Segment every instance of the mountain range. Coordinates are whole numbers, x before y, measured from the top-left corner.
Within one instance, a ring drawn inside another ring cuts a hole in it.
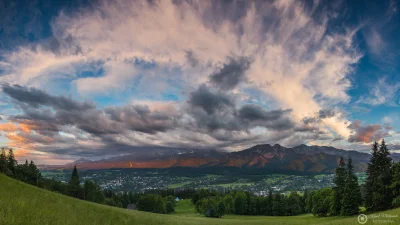
[[[360,172],[365,171],[370,158],[370,154],[351,150],[343,150],[327,146],[313,146],[301,145],[290,148],[284,147],[278,144],[273,145],[265,144],[261,144],[241,151],[233,152],[227,152],[215,150],[205,150],[181,148],[151,147],[138,149],[134,150],[131,154],[94,161],[88,160],[83,158],[71,163],[61,166],[41,165],[41,169],[64,169],[71,168],[75,165],[81,169],[133,168],[150,169],[172,169],[187,168],[199,170],[215,171],[220,170],[244,170],[251,173],[257,173],[264,172],[305,174],[314,173],[334,173],[341,156],[347,159],[351,156],[356,171]],[[394,161],[400,161],[400,154],[394,152],[391,156]]]

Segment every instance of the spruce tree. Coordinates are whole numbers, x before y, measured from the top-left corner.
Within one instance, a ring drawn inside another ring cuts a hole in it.
[[[377,207],[376,205],[377,199],[375,199],[380,197],[376,195],[377,186],[379,185],[378,180],[378,171],[379,173],[378,166],[379,155],[378,152],[378,143],[375,141],[372,147],[370,162],[368,163],[367,172],[367,179],[365,185],[365,207],[366,207],[368,211],[375,211]]]
[[[390,186],[392,182],[392,169],[393,165],[392,160],[390,157],[390,153],[386,144],[384,140],[383,139],[379,148],[378,155],[379,158],[378,163],[379,172],[378,181],[381,185],[378,186],[377,192],[379,192],[381,197],[378,199],[377,206],[377,210],[381,210],[390,209],[393,198],[392,191],[390,187]]]
[[[75,164],[70,180],[69,178],[69,183],[68,188],[69,186],[69,192],[70,196],[77,198],[83,197],[81,195],[80,179],[78,173],[78,171]]]
[[[17,161],[15,159],[14,154],[12,149],[10,147],[8,154],[7,160],[7,164],[8,170],[13,174],[11,175],[15,175],[16,165],[17,167]]]
[[[2,173],[7,174],[8,168],[7,162],[7,158],[6,153],[4,148],[2,148],[0,154],[0,173]]]
[[[41,174],[39,169],[37,167],[31,159],[29,166],[28,165],[29,177],[29,181],[30,183],[38,186],[39,180],[41,178]]]
[[[19,174],[18,173],[19,179],[20,179],[25,182],[28,182],[30,178],[31,173],[30,173],[29,169],[29,165],[27,159],[23,165],[20,165]]]
[[[360,188],[358,184],[358,179],[356,175],[354,173],[354,169],[352,163],[352,159],[350,158],[348,159],[347,168],[347,172],[345,181],[345,185],[343,191],[341,202],[341,209],[340,214],[341,216],[345,216],[354,215],[358,213],[361,202],[362,201]]]
[[[343,192],[345,187],[347,174],[346,172],[345,165],[343,157],[341,157],[339,163],[338,167],[337,167],[335,176],[333,182],[335,183],[336,187],[334,187],[334,199],[333,204],[331,210],[331,215],[339,215],[341,212],[341,201],[343,197]]]

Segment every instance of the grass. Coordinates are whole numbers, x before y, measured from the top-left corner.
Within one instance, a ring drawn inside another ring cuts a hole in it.
[[[175,211],[173,214],[170,215],[175,215],[189,217],[203,217],[202,215],[197,212],[195,208],[190,199],[184,199],[180,201],[176,204]]]
[[[0,224],[3,225],[126,225],[209,225],[273,225],[294,224],[298,225],[307,224],[307,225],[318,224],[335,225],[358,224],[356,217],[350,217],[344,218],[338,217],[318,218],[308,214],[304,215],[289,217],[247,216],[227,215],[220,219],[216,219],[206,218],[196,213],[189,199],[178,202],[175,213],[170,215],[153,214],[145,212],[135,211],[106,206],[75,199],[31,186],[4,176],[0,174]],[[383,212],[392,215],[400,215],[400,208]],[[392,218],[394,224],[400,224],[400,218]],[[372,219],[365,224],[373,224]]]
[[[253,182],[242,182],[244,183],[232,182],[234,183],[230,183],[216,184],[210,185],[208,186],[213,186],[228,187],[242,186],[242,185],[246,186],[250,186],[256,184]]]
[[[168,186],[168,188],[172,188],[171,189],[183,187],[187,184],[189,184],[192,182],[188,181],[187,182],[175,183]]]

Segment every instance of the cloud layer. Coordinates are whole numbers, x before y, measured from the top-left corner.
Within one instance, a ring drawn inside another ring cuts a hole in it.
[[[11,146],[25,149],[30,148],[48,153],[59,154],[64,152],[66,148],[73,149],[68,155],[78,155],[95,156],[119,153],[118,151],[108,152],[115,147],[128,151],[128,146],[164,146],[204,148],[222,148],[233,149],[246,146],[250,142],[261,142],[266,139],[283,142],[287,140],[289,144],[298,131],[300,135],[306,139],[316,139],[325,133],[317,133],[312,129],[305,129],[296,125],[290,118],[291,110],[266,110],[260,106],[249,104],[240,107],[236,105],[234,97],[225,96],[217,90],[212,90],[203,84],[197,91],[192,92],[189,99],[179,107],[175,106],[152,110],[146,105],[108,106],[99,110],[94,103],[75,100],[60,96],[54,96],[34,88],[28,88],[17,85],[3,85],[3,91],[22,113],[8,117],[9,123],[0,125],[0,130],[4,131],[11,142]],[[268,136],[262,136],[267,130]],[[265,130],[261,133],[257,130]]]

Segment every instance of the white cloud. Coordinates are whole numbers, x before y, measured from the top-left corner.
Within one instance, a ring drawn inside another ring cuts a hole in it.
[[[378,82],[371,85],[371,91],[367,95],[361,96],[357,103],[360,103],[370,105],[374,105],[372,106],[386,104],[390,106],[399,106],[400,104],[400,83],[391,83],[387,81],[387,78],[383,77],[378,80]]]

